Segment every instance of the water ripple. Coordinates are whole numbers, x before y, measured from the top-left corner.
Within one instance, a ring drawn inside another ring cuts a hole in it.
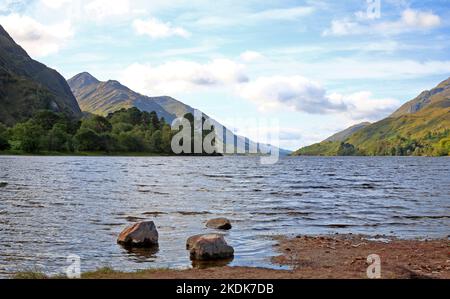
[[[283,158],[277,165],[261,166],[257,157],[219,157],[212,159],[189,157],[3,157],[0,162],[0,277],[19,270],[39,268],[50,273],[59,272],[66,264],[66,255],[77,254],[82,258],[83,270],[92,270],[106,265],[119,269],[134,270],[156,267],[186,268],[192,266],[185,248],[185,239],[194,234],[212,232],[205,228],[205,221],[214,217],[229,217],[233,223],[233,229],[226,233],[226,239],[236,249],[236,256],[231,265],[274,267],[268,258],[274,254],[270,236],[280,234],[326,234],[341,233],[386,234],[405,238],[426,237],[446,237],[450,230],[450,158]],[[116,244],[117,234],[131,222],[154,219],[160,233],[160,245],[157,251],[127,251]]]

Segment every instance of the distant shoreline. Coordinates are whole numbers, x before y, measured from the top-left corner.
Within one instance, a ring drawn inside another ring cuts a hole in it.
[[[150,153],[134,152],[126,153],[122,152],[114,153],[90,152],[69,153],[55,152],[30,153],[10,151],[0,151],[0,157],[5,156],[14,156],[19,157],[23,156],[38,157],[105,157],[260,157],[265,156],[260,154],[227,154],[205,155],[180,155],[172,154]],[[368,155],[350,156],[319,155],[282,155],[279,157],[298,158],[395,158],[393,157],[402,158],[449,158],[450,156],[375,156]]]
[[[219,157],[224,156],[219,154],[211,155],[181,155],[169,154],[153,153],[131,152],[128,153],[124,152],[111,153],[97,152],[83,152],[73,153],[51,152],[32,153],[18,152],[14,152],[4,151],[0,152],[0,156],[15,156],[19,157],[23,156],[38,157]]]
[[[2,151],[4,152],[0,152],[0,156],[27,156],[44,157],[48,156],[63,157],[113,157],[136,157],[167,156],[177,156],[175,155],[163,154],[141,153],[135,153],[137,152],[129,153],[113,153],[91,152],[68,153],[56,152],[29,153]]]

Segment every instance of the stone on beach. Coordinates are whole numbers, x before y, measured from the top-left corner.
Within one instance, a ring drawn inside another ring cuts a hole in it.
[[[207,222],[206,225],[208,228],[226,230],[230,230],[232,227],[230,220],[229,220],[226,218],[215,218],[217,219],[212,219]]]
[[[187,242],[187,246],[190,251],[190,256],[192,260],[209,260],[228,259],[234,257],[234,251],[233,247],[229,246],[225,240],[223,235],[217,234],[208,234],[206,235],[199,235],[189,238]]]
[[[117,240],[118,243],[125,246],[134,247],[150,247],[158,245],[158,239],[159,235],[155,225],[153,221],[149,221],[145,222],[140,222],[128,227],[121,232]]]

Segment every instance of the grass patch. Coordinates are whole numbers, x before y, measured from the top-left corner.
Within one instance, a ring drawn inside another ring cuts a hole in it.
[[[142,270],[138,270],[134,272],[127,272],[117,271],[109,267],[105,267],[91,272],[87,272],[82,274],[82,279],[143,279],[151,277],[154,277],[155,274],[162,271],[170,271],[170,268],[155,268]]]
[[[117,273],[113,268],[109,267],[103,267],[94,271],[86,272],[82,274],[82,278],[86,278],[90,277],[95,276],[109,275]]]
[[[25,272],[21,272],[17,273],[12,276],[12,279],[27,280],[38,280],[49,279],[49,278],[46,274],[39,272],[27,271]]]
[[[177,270],[172,270],[168,268],[155,268],[133,271],[135,272],[127,272],[117,271],[110,267],[103,267],[94,271],[86,272],[81,274],[81,279],[140,279],[157,278],[158,273],[172,271],[179,271]],[[53,279],[51,280],[60,279],[67,279],[66,275],[62,274],[50,276],[38,271],[22,271],[24,272],[19,272],[11,276],[11,279],[28,280],[40,280]]]

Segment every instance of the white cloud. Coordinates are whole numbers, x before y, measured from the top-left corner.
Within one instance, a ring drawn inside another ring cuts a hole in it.
[[[343,36],[353,34],[360,34],[367,30],[358,23],[353,21],[351,21],[348,19],[343,19],[341,20],[333,20],[330,28],[325,30],[323,33],[324,36],[330,36],[328,35],[339,36]]]
[[[347,18],[339,20],[332,20],[330,28],[323,31],[323,36],[341,36],[367,34],[376,34],[389,35],[421,30],[427,30],[435,28],[441,25],[441,18],[437,15],[430,11],[422,11],[410,9],[407,9],[403,11],[399,20],[390,22],[363,22],[361,17],[357,14],[355,18],[359,20],[354,20]]]
[[[376,120],[381,118],[392,112],[396,108],[400,106],[397,100],[388,98],[382,99],[375,99],[371,92],[365,91],[345,95],[334,93],[328,94],[327,90],[318,83],[299,76],[276,76],[272,77],[261,77],[240,86],[240,96],[257,103],[260,109],[267,110],[285,106],[298,111],[313,114],[341,114],[348,118],[355,120]]]
[[[122,74],[122,81],[127,85],[136,90],[149,95],[172,94],[182,92],[190,92],[197,89],[206,87],[210,88],[237,84],[249,81],[244,71],[244,66],[231,60],[225,59],[215,59],[205,64],[201,64],[196,62],[179,60],[179,61],[168,62],[158,66],[138,64],[134,64],[128,67]]]
[[[318,83],[300,76],[294,76],[290,77],[284,76],[273,76],[271,77],[260,77],[239,87],[239,92],[242,97],[258,103],[260,109],[265,110],[271,109],[282,106],[286,106],[299,111],[310,113],[325,113],[345,110],[345,106],[340,103],[330,101],[326,94],[326,90]]]
[[[397,100],[392,98],[388,98],[374,99],[372,93],[368,91],[361,91],[353,94],[345,95],[334,93],[329,96],[334,102],[341,102],[345,104],[346,108],[345,115],[349,116],[353,120],[365,121],[366,120],[370,121],[382,119],[391,113],[400,106],[400,102]]]
[[[58,52],[67,42],[73,35],[73,30],[71,24],[67,22],[51,25],[45,25],[38,22],[32,18],[27,16],[23,16],[16,14],[12,14],[7,16],[0,16],[0,22],[17,43],[23,47],[31,56],[39,57]]]
[[[259,60],[263,58],[264,57],[261,53],[254,51],[246,51],[242,53],[241,52],[240,59],[244,62],[251,62]]]
[[[178,60],[157,65],[132,64],[122,73],[121,80],[131,88],[147,95],[178,94],[206,90],[210,91],[218,88],[236,94],[243,99],[255,102],[261,111],[272,111],[283,107],[295,111],[313,114],[328,114],[341,115],[348,120],[377,120],[387,115],[400,105],[396,99],[386,98],[377,99],[369,91],[364,91],[348,94],[329,93],[320,83],[298,75],[288,76],[262,76],[251,81],[246,74],[244,65],[228,59],[216,59],[204,64],[191,61]]]
[[[160,38],[164,38],[172,36],[177,36],[187,38],[191,35],[188,31],[181,27],[174,26],[170,23],[166,23],[162,22],[155,18],[151,18],[145,21],[138,19],[133,22],[133,26],[136,32],[140,35],[147,35],[155,39]]]
[[[434,14],[431,12],[423,12],[415,10],[410,9],[406,9],[402,14],[402,23],[407,25],[411,27],[422,28],[428,29],[429,28],[433,28],[439,26],[441,22],[441,20],[439,16]]]

